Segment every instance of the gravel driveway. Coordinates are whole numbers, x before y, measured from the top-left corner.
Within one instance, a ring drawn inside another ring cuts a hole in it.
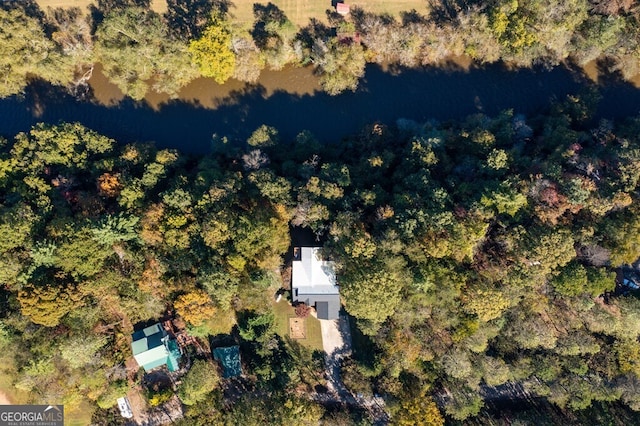
[[[343,357],[350,355],[351,351],[351,336],[347,317],[341,314],[338,320],[320,320],[323,347],[326,354],[325,363],[326,361],[327,386],[329,390],[343,396],[348,393],[340,378],[340,362]]]

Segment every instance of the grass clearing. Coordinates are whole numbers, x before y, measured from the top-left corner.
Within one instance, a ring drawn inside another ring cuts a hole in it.
[[[334,10],[331,0],[272,0],[271,2],[280,8],[295,25],[302,27],[306,26],[311,18],[315,18],[326,23],[326,10]],[[428,3],[424,1],[412,0],[394,0],[390,1],[376,0],[357,0],[353,1],[345,0],[345,3],[351,6],[358,6],[367,11],[378,13],[386,13],[395,17],[399,17],[401,12],[415,10],[420,13],[425,14],[429,12]],[[256,3],[266,4],[268,2],[258,2],[251,0],[237,0],[232,3],[230,11],[233,16],[233,21],[246,26],[250,26],[253,22],[253,5]]]
[[[277,334],[283,337],[291,337],[289,334],[289,319],[296,317],[294,309],[289,303],[288,301],[283,298],[280,302],[273,302],[273,311],[275,315],[275,324]],[[316,350],[323,351],[322,336],[319,320],[311,316],[310,316],[305,319],[306,338],[300,339],[295,339],[295,341],[312,350]]]
[[[78,406],[72,410],[65,410],[64,417],[65,415],[65,425],[72,426],[82,426],[91,424],[92,415],[96,407],[90,403],[86,400],[83,400]]]
[[[233,310],[229,310],[225,311],[219,310],[216,314],[214,318],[206,322],[206,325],[212,335],[225,334],[231,334],[233,328],[237,323],[235,312]]]

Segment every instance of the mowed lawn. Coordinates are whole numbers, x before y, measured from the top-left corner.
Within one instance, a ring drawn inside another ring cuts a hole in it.
[[[295,313],[294,309],[284,297],[280,302],[273,302],[273,309],[275,316],[275,325],[277,334],[283,337],[289,337],[289,318],[295,317]],[[322,336],[319,320],[310,315],[305,320],[306,338],[302,339],[296,339],[297,342],[313,350],[323,351]]]
[[[326,9],[332,9],[331,0],[271,0],[271,2],[280,8],[295,25],[302,26],[307,25],[310,18],[315,18],[326,23]],[[346,3],[352,6],[357,5],[368,11],[379,13],[386,13],[399,17],[401,11],[409,11],[413,9],[423,14],[428,12],[428,2],[424,0],[345,0]],[[253,4],[258,3],[267,5],[268,1],[257,2],[253,0],[234,0],[230,9],[233,20],[243,26],[250,26],[253,22]],[[86,12],[90,4],[98,4],[93,0],[35,0],[44,11],[49,7],[54,8],[60,7],[65,8],[77,7]],[[167,10],[166,0],[151,0],[151,8],[155,11],[162,14]]]

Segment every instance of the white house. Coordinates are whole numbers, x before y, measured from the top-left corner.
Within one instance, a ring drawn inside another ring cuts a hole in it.
[[[339,318],[340,302],[339,289],[336,278],[333,262],[322,259],[320,247],[295,247],[292,265],[292,302],[302,302],[310,306],[315,306],[318,319],[332,320]]]

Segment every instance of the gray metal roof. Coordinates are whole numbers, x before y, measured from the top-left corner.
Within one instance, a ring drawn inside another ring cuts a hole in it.
[[[338,319],[341,303],[339,295],[306,295],[299,297],[295,301],[303,302],[309,306],[315,306],[318,319],[322,319],[329,320]]]

